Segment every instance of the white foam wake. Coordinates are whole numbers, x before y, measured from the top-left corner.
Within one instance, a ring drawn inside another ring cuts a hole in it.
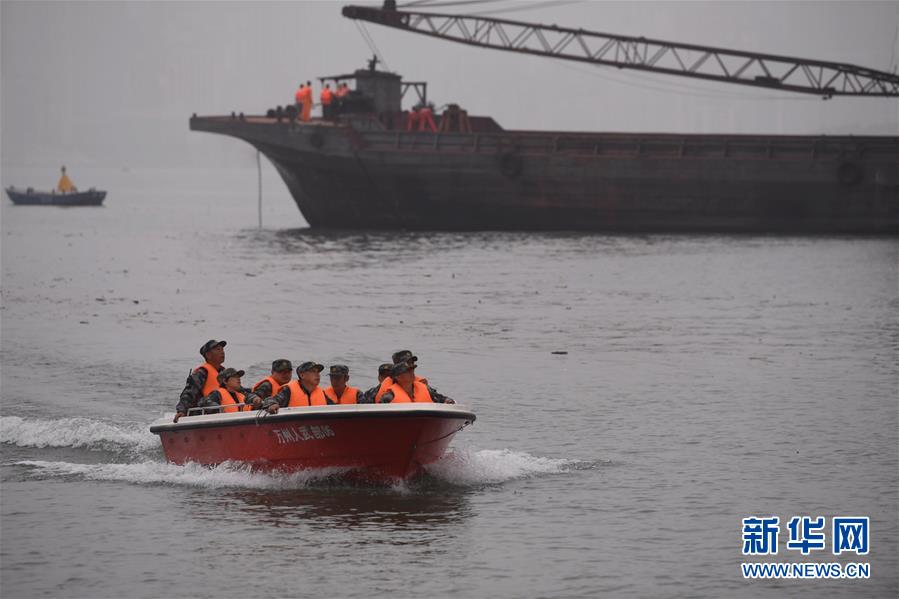
[[[25,418],[14,416],[1,416],[0,421],[0,443],[8,443],[23,447],[67,447],[117,451],[122,449],[138,452],[149,450],[160,447],[158,437],[149,432],[148,425],[136,424],[117,424],[85,418],[65,418],[53,420]]]
[[[229,462],[210,467],[191,463],[180,465],[156,461],[147,461],[128,463],[102,463],[90,464],[55,461],[25,460],[10,463],[31,469],[34,477],[74,476],[90,480],[115,481],[136,484],[168,484],[192,486],[214,489],[221,488],[239,488],[281,490],[301,489],[315,483],[332,480],[343,471],[338,468],[306,470],[288,473],[254,471],[247,465]],[[501,450],[456,450],[427,468],[429,474],[443,482],[463,486],[502,482],[539,475],[566,472],[579,463],[573,460],[545,458],[505,449]],[[415,489],[400,484],[396,489],[407,492]]]
[[[34,476],[76,476],[90,480],[126,482],[136,484],[168,484],[194,486],[212,489],[225,488],[271,489],[276,490],[301,488],[339,473],[340,469],[320,469],[287,473],[265,473],[252,471],[249,466],[235,463],[225,463],[215,466],[204,466],[192,463],[177,465],[163,462],[147,461],[135,463],[112,463],[88,464],[52,461],[40,461],[26,460],[12,463],[33,469]]]
[[[426,467],[428,473],[446,482],[459,485],[470,485],[488,483],[496,483],[543,474],[551,474],[565,472],[577,464],[577,460],[558,459],[534,456],[528,453],[513,451],[508,449],[471,451],[473,450],[456,449],[437,462]]]

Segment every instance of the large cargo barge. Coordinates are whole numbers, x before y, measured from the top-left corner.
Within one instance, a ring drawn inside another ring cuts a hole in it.
[[[899,234],[899,137],[590,133],[505,130],[489,117],[467,117],[468,131],[406,131],[406,114],[399,109],[400,77],[379,71],[361,70],[355,73],[357,93],[381,103],[370,112],[342,114],[332,120],[316,119],[306,122],[279,116],[193,116],[190,129],[241,138],[264,154],[280,173],[304,217],[312,227],[339,228],[438,230],[582,230],[620,232],[756,232]]]
[[[317,228],[448,230],[579,230],[620,232],[727,232],[871,234],[899,234],[899,136],[730,135],[601,133],[506,130],[490,117],[471,116],[452,104],[427,127],[402,107],[402,98],[417,92],[419,106],[427,106],[426,83],[404,82],[398,74],[377,70],[374,59],[367,68],[345,75],[319,78],[321,83],[355,81],[355,89],[327,119],[297,120],[292,110],[269,110],[265,116],[193,116],[190,129],[233,136],[252,144],[275,165],[308,223]],[[347,17],[476,46],[822,96],[899,96],[899,76],[852,65],[682,44],[495,19],[401,11],[389,0],[381,7],[344,7]]]

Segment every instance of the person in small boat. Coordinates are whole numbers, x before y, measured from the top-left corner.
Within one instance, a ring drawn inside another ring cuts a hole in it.
[[[224,347],[228,342],[211,339],[200,348],[200,353],[204,358],[205,362],[193,370],[189,375],[176,407],[175,423],[188,413],[189,409],[197,407],[199,400],[208,395],[218,387],[217,375],[223,370],[225,355]]]
[[[409,350],[402,350],[395,352],[392,356],[393,365],[404,363],[409,364],[413,369],[416,368],[418,358]],[[374,403],[379,403],[381,398],[384,393],[394,382],[390,376],[386,376],[381,382],[379,388],[374,397]],[[416,380],[427,385],[428,383],[426,378],[416,376]]]
[[[394,382],[383,394],[378,403],[410,403],[414,402],[429,403],[440,403],[455,404],[454,400],[439,393],[424,383],[417,381],[414,373],[415,367],[407,362],[402,362],[394,365],[392,372],[392,378]]]
[[[375,398],[384,380],[390,377],[392,371],[393,365],[392,363],[382,363],[378,369],[378,384],[372,387],[363,393],[362,397],[359,401],[359,403],[375,403]]]
[[[61,170],[61,176],[59,180],[56,188],[59,192],[64,193],[72,193],[77,192],[77,189],[69,178],[66,173],[66,167],[62,165]]]
[[[269,409],[274,405],[282,408],[306,406],[324,406],[328,404],[322,389],[318,386],[320,381],[320,374],[324,366],[313,361],[305,361],[296,368],[298,379],[291,381],[285,385],[273,396],[265,400],[262,405],[263,409]]]
[[[329,374],[331,385],[323,390],[328,405],[347,404],[355,404],[360,403],[361,394],[359,389],[347,385],[349,378],[349,368],[345,365],[330,365]]]
[[[252,388],[254,393],[264,400],[278,393],[281,388],[292,380],[293,368],[290,360],[284,359],[278,359],[272,362],[271,374],[255,384]]]
[[[225,368],[217,377],[219,386],[200,400],[199,407],[205,408],[202,413],[216,413],[220,412],[231,413],[241,411],[249,411],[260,408],[263,400],[253,393],[245,394],[241,384],[241,377],[246,373],[242,370],[237,370],[233,368]],[[241,406],[236,404],[248,404]]]

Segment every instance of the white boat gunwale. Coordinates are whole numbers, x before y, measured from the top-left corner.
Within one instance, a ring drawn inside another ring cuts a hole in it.
[[[401,404],[357,404],[305,407],[283,408],[276,414],[259,411],[208,414],[182,417],[177,424],[172,421],[175,413],[168,413],[150,425],[150,433],[177,432],[205,428],[214,428],[251,425],[276,424],[302,420],[317,420],[359,418],[386,418],[429,417],[465,420],[469,424],[476,420],[475,414],[465,407],[454,404],[438,404],[405,403]]]

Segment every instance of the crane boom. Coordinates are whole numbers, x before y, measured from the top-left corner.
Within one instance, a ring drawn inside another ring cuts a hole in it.
[[[855,65],[687,44],[546,25],[494,18],[396,10],[394,1],[386,0],[383,8],[350,5],[343,8],[343,16],[425,35],[476,46],[611,66],[823,96],[899,97],[899,75]]]

